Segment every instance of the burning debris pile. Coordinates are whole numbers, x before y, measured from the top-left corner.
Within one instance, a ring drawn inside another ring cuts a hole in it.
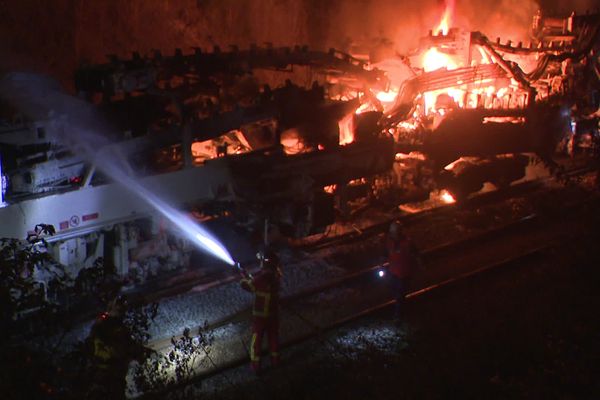
[[[558,145],[576,135],[597,136],[597,121],[598,61],[595,55],[599,44],[600,15],[571,16],[564,19],[546,18],[539,13],[534,16],[530,44],[492,41],[480,32],[468,32],[459,28],[451,28],[453,2],[448,2],[442,21],[429,35],[421,39],[419,48],[410,54],[398,57],[400,61],[388,75],[391,79],[391,91],[396,93],[394,104],[384,107],[380,126],[395,138],[397,152],[404,165],[399,174],[415,178],[414,170],[429,171],[430,183],[419,180],[418,185],[448,189],[458,198],[477,191],[488,181],[501,188],[525,176],[524,154],[535,155],[553,170],[556,166],[553,159]],[[381,109],[381,104],[366,101],[356,112],[368,109]],[[575,130],[578,121],[582,122],[581,129]],[[458,161],[462,168],[453,168]],[[382,61],[379,65],[394,65]]]

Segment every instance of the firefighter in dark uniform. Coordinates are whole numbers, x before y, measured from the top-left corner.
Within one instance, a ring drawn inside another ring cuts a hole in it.
[[[394,317],[400,322],[404,310],[406,293],[408,293],[410,283],[419,264],[419,255],[418,251],[413,243],[405,234],[400,223],[396,221],[390,225],[389,232],[386,242],[386,246],[388,257],[388,265],[390,285],[396,301]]]
[[[263,336],[267,336],[271,362],[271,366],[277,366],[280,360],[278,351],[279,345],[279,295],[281,275],[278,258],[273,251],[267,250],[268,251],[258,253],[257,256],[261,263],[261,270],[254,276],[246,274],[240,283],[242,288],[254,294],[252,329],[252,335],[250,349],[251,368],[255,373],[259,373],[261,365],[260,360]]]
[[[92,355],[92,381],[87,398],[96,399],[125,399],[126,378],[130,362],[136,359],[141,361],[146,353],[147,349],[132,338],[130,330],[125,323],[124,319],[127,308],[127,302],[119,296],[110,306],[108,311],[101,314],[93,325],[88,341]]]

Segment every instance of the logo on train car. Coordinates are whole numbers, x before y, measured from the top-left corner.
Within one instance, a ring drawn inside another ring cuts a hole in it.
[[[70,218],[69,222],[71,227],[77,227],[79,225],[80,221],[80,220],[79,216],[75,215],[74,215]]]
[[[96,219],[99,217],[99,213],[98,212],[94,213],[85,215],[82,216],[82,221],[84,222]]]

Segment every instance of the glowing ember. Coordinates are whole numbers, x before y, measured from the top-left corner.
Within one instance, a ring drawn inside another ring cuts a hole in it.
[[[464,156],[459,158],[451,163],[445,166],[444,169],[448,171],[452,171],[458,164],[467,162],[468,163],[473,163],[477,161],[477,157],[472,157]]]
[[[440,193],[440,198],[444,203],[449,204],[455,203],[456,201],[452,195],[451,193],[450,193],[446,190],[442,190]]]
[[[331,185],[323,187],[323,189],[326,193],[333,194],[335,191],[337,187],[335,184],[333,185]]]
[[[371,103],[366,102],[368,103],[364,103],[356,109],[355,114],[357,114],[357,115],[370,110],[373,108]]]
[[[298,154],[303,152],[308,149],[306,148],[299,132],[295,129],[289,129],[282,132],[280,136],[280,142],[283,147],[284,152],[287,154]]]
[[[192,156],[195,158],[208,159],[217,158],[217,149],[215,144],[213,140],[207,140],[200,142],[193,142],[191,146]]]

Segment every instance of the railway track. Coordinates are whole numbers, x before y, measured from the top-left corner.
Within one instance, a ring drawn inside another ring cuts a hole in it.
[[[220,286],[235,281],[240,277],[228,269],[224,269],[219,274],[187,279],[164,287],[152,288],[148,294],[148,288],[132,293],[127,293],[130,302],[133,306],[148,304],[167,298],[185,293],[192,289],[199,291]],[[431,218],[436,218],[455,209],[460,206],[453,204],[445,207],[426,210],[420,213],[404,215],[399,213],[382,222],[375,224],[362,230],[360,234],[353,232],[325,240],[303,248],[304,252],[314,252],[327,247],[333,247],[344,244],[350,245],[354,243],[376,239],[387,227],[389,221],[399,218],[409,225],[416,224],[420,221],[426,221]],[[470,198],[460,207],[464,209],[502,201],[513,196],[523,195],[540,190],[544,190],[539,180],[511,187],[504,191],[486,193]],[[339,278],[325,283],[314,288],[310,288],[294,294],[283,301],[291,301],[353,280],[359,280],[373,272],[374,266],[364,268],[360,268]],[[477,240],[475,235],[452,243],[441,244],[435,248],[426,249],[424,258],[431,258],[439,254],[468,245],[471,240]],[[74,326],[85,323],[95,318],[98,311],[88,307],[87,312],[71,312],[69,319]],[[231,315],[212,322],[210,327],[217,328],[227,325],[233,321],[246,319],[248,314],[248,308]],[[520,226],[527,226],[527,219],[536,220],[536,216],[532,215],[522,221],[517,221],[497,228],[504,231],[518,230]],[[570,170],[565,175],[572,177],[576,177],[589,172],[589,168],[584,167]],[[157,341],[159,348],[163,348],[170,343],[170,337]],[[35,323],[24,321],[25,329],[34,329]],[[492,230],[487,235],[494,235]]]
[[[421,221],[440,216],[453,211],[459,207],[463,209],[474,208],[503,201],[518,196],[526,195],[539,190],[545,190],[542,184],[554,179],[552,176],[532,181],[526,181],[503,190],[482,193],[471,197],[459,204],[454,203],[428,209],[415,213],[409,214],[402,212],[393,212],[388,218],[364,228],[354,230],[311,243],[303,243],[293,247],[296,250],[301,250],[309,253],[324,249],[342,245],[350,245],[357,242],[363,242],[373,238],[385,232],[392,221],[399,220],[408,226],[414,225]],[[233,282],[238,279],[238,275],[229,270],[222,270],[217,273],[199,277],[186,278],[180,282],[164,287],[152,290],[151,294],[142,289],[128,294],[133,304],[142,304],[159,301],[164,298],[184,293],[192,289],[199,290],[205,290]],[[571,169],[563,173],[564,180],[576,178],[592,171],[591,167],[585,166]]]
[[[194,279],[186,279],[185,281],[154,290],[149,294],[143,290],[128,294],[131,305],[144,305],[187,292],[191,289],[204,290],[233,282],[240,277],[225,268],[221,274],[201,277]],[[304,251],[311,252],[328,247],[344,244],[352,244],[359,241],[363,242],[376,237],[385,231],[390,221],[399,218],[409,225],[450,212],[458,206],[454,204],[448,206],[426,210],[419,213],[405,215],[397,214],[384,221],[362,230],[360,234],[353,232],[337,236],[310,246],[304,246]],[[533,223],[538,217],[533,214],[521,219],[473,236],[469,236],[457,241],[447,243],[424,250],[425,259],[432,259],[445,252],[458,251],[461,247],[468,246],[471,241],[484,240],[485,235],[492,236],[507,232],[514,231]],[[514,186],[505,191],[485,193],[468,199],[461,207],[465,208],[474,207],[501,201],[514,196],[526,194],[543,188],[540,181],[533,181]],[[355,280],[359,280],[372,273],[379,266],[371,266],[364,268],[359,268],[343,276],[315,287],[303,290],[285,298],[283,302],[292,302],[300,298]],[[245,309],[231,315],[212,322],[209,327],[214,330],[230,323],[248,318],[249,309]],[[71,316],[70,321],[83,323],[95,318],[96,310],[84,314]],[[588,167],[572,169],[565,174],[571,177],[576,177],[590,171]],[[157,348],[164,348],[170,344],[170,337],[156,340],[153,345]]]
[[[385,232],[391,222],[398,219],[407,225],[413,224],[418,220],[426,219],[438,214],[447,212],[456,209],[457,207],[472,208],[496,202],[500,202],[516,196],[523,195],[533,191],[541,189],[543,184],[556,179],[551,176],[532,181],[526,181],[509,187],[503,190],[497,190],[481,193],[468,198],[460,203],[452,203],[410,214],[399,212],[395,213],[383,221],[372,225],[364,229],[350,231],[346,233],[323,239],[317,242],[298,246],[299,249],[304,249],[308,251],[313,251],[327,247],[334,246],[341,243],[348,243]],[[564,172],[562,176],[565,180],[572,179],[593,171],[592,168],[586,166],[572,169]]]
[[[459,255],[463,255],[469,250],[478,254],[485,246],[488,250],[500,249],[508,244],[512,248],[512,252],[502,252],[503,257],[492,257],[484,262],[475,261],[468,266],[447,276],[443,273],[435,274],[437,279],[422,280],[407,297],[412,299],[433,294],[441,288],[450,287],[456,283],[482,276],[509,266],[525,265],[545,255],[547,251],[561,244],[571,225],[576,226],[586,214],[580,212],[593,205],[597,206],[599,200],[597,195],[580,202],[564,205],[561,216],[548,216],[530,215],[519,220],[473,236],[428,249],[423,253],[429,270],[435,270],[436,266],[449,263]],[[282,348],[289,347],[316,337],[339,326],[383,310],[395,302],[382,293],[381,286],[372,278],[379,265],[372,265],[342,277],[294,294],[282,299],[282,330],[297,326],[282,339]],[[197,380],[219,374],[248,362],[248,357],[245,349],[239,347],[239,337],[217,346],[230,349],[224,357],[216,356],[209,367],[203,368],[194,379]],[[213,323],[208,331],[234,325],[238,327],[234,331],[247,333],[249,328],[245,324],[250,318],[249,310],[243,310]],[[514,248],[514,235],[531,236],[535,238],[525,245]],[[346,294],[342,299],[342,303],[330,302],[341,294]],[[153,343],[156,348],[161,348],[161,340]],[[236,344],[239,351],[230,351]],[[352,291],[355,295],[353,300],[349,295]],[[344,303],[348,303],[348,307],[340,307]],[[212,354],[221,354],[219,349]],[[315,316],[315,306],[319,306],[317,311]],[[333,310],[324,310],[328,306]]]
[[[420,253],[425,260],[437,257],[441,254],[459,250],[478,241],[482,242],[490,239],[496,235],[504,235],[509,234],[515,230],[522,229],[531,224],[535,224],[538,218],[536,215],[528,215],[528,216],[518,220],[475,235],[471,235],[464,238],[427,249]],[[386,266],[386,263],[369,266],[353,271],[317,286],[311,287],[281,298],[282,305],[288,304],[298,299],[328,290],[353,281],[362,279],[374,274],[381,268]],[[211,330],[250,317],[251,307],[247,308],[213,322],[207,326],[201,326]],[[153,341],[150,346],[157,350],[164,348],[170,345],[170,336]],[[198,330],[201,325],[192,327],[192,330]],[[231,280],[237,280],[236,276]]]

